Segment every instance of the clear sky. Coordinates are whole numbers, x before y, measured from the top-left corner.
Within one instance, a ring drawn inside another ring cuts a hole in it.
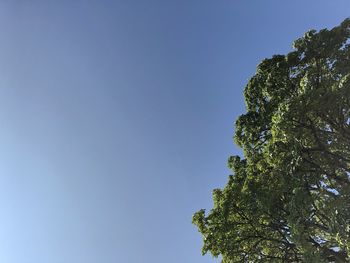
[[[302,0],[292,1],[270,0],[220,0],[74,1],[11,1],[2,0],[0,7],[0,263],[201,263],[218,262],[209,256],[201,257],[201,237],[191,222],[192,214],[201,208],[211,208],[211,190],[224,185],[230,172],[226,167],[227,157],[240,152],[233,144],[234,121],[244,110],[242,90],[248,79],[254,72],[259,61],[276,53],[285,53],[291,50],[291,42],[310,28],[334,27],[350,14],[350,0]]]

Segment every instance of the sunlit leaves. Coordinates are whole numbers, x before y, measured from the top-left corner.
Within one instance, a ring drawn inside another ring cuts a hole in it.
[[[203,253],[209,252],[215,256],[222,255],[222,262],[348,262],[350,253],[350,47],[350,21],[348,18],[339,26],[330,30],[310,31],[294,42],[295,50],[286,55],[277,55],[260,63],[255,74],[248,83],[244,93],[248,112],[239,117],[236,122],[235,142],[244,150],[244,159],[234,155],[228,159],[228,166],[233,172],[225,188],[213,190],[214,207],[207,213],[202,209],[194,215],[193,222],[201,233],[204,241]]]

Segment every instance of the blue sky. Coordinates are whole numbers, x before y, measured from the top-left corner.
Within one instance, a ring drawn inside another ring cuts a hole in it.
[[[0,1],[0,208],[0,261],[6,263],[91,263],[95,262],[164,263],[186,262],[197,263],[218,262],[209,256],[202,257],[200,252],[202,241],[191,221],[192,214],[201,208],[211,209],[211,189],[224,186],[230,172],[226,167],[227,157],[240,152],[233,144],[234,120],[244,111],[243,90],[245,84],[263,58],[291,50],[291,42],[310,28],[334,27],[350,14],[349,0],[276,1],[197,0],[178,1],[156,0],[140,1]]]

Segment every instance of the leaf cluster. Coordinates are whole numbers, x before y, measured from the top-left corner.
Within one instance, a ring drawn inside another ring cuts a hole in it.
[[[330,30],[310,31],[293,43],[294,50],[286,55],[276,55],[269,59],[265,59],[258,65],[256,73],[249,81],[244,91],[247,111],[236,120],[235,142],[244,150],[244,158],[233,156],[229,158],[228,165],[233,172],[224,188],[213,190],[214,206],[208,214],[202,209],[193,215],[193,220],[204,240],[203,253],[209,252],[214,256],[222,256],[222,263],[245,262],[350,262],[350,40],[350,19],[346,19],[338,26]]]

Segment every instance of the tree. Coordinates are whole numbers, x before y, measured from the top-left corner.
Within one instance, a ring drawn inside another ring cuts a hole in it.
[[[193,221],[204,239],[203,254],[209,252],[214,256],[222,256],[222,263],[245,262],[350,262],[350,40],[350,19],[346,19],[338,26],[330,30],[325,29],[318,31],[312,30],[294,42],[294,50],[286,55],[276,55],[269,59],[265,59],[258,65],[256,74],[249,80],[244,92],[247,111],[236,120],[235,142],[244,150],[244,158],[233,156],[228,159],[228,166],[233,172],[224,188],[213,190],[214,206],[208,214],[202,209],[194,214]]]

